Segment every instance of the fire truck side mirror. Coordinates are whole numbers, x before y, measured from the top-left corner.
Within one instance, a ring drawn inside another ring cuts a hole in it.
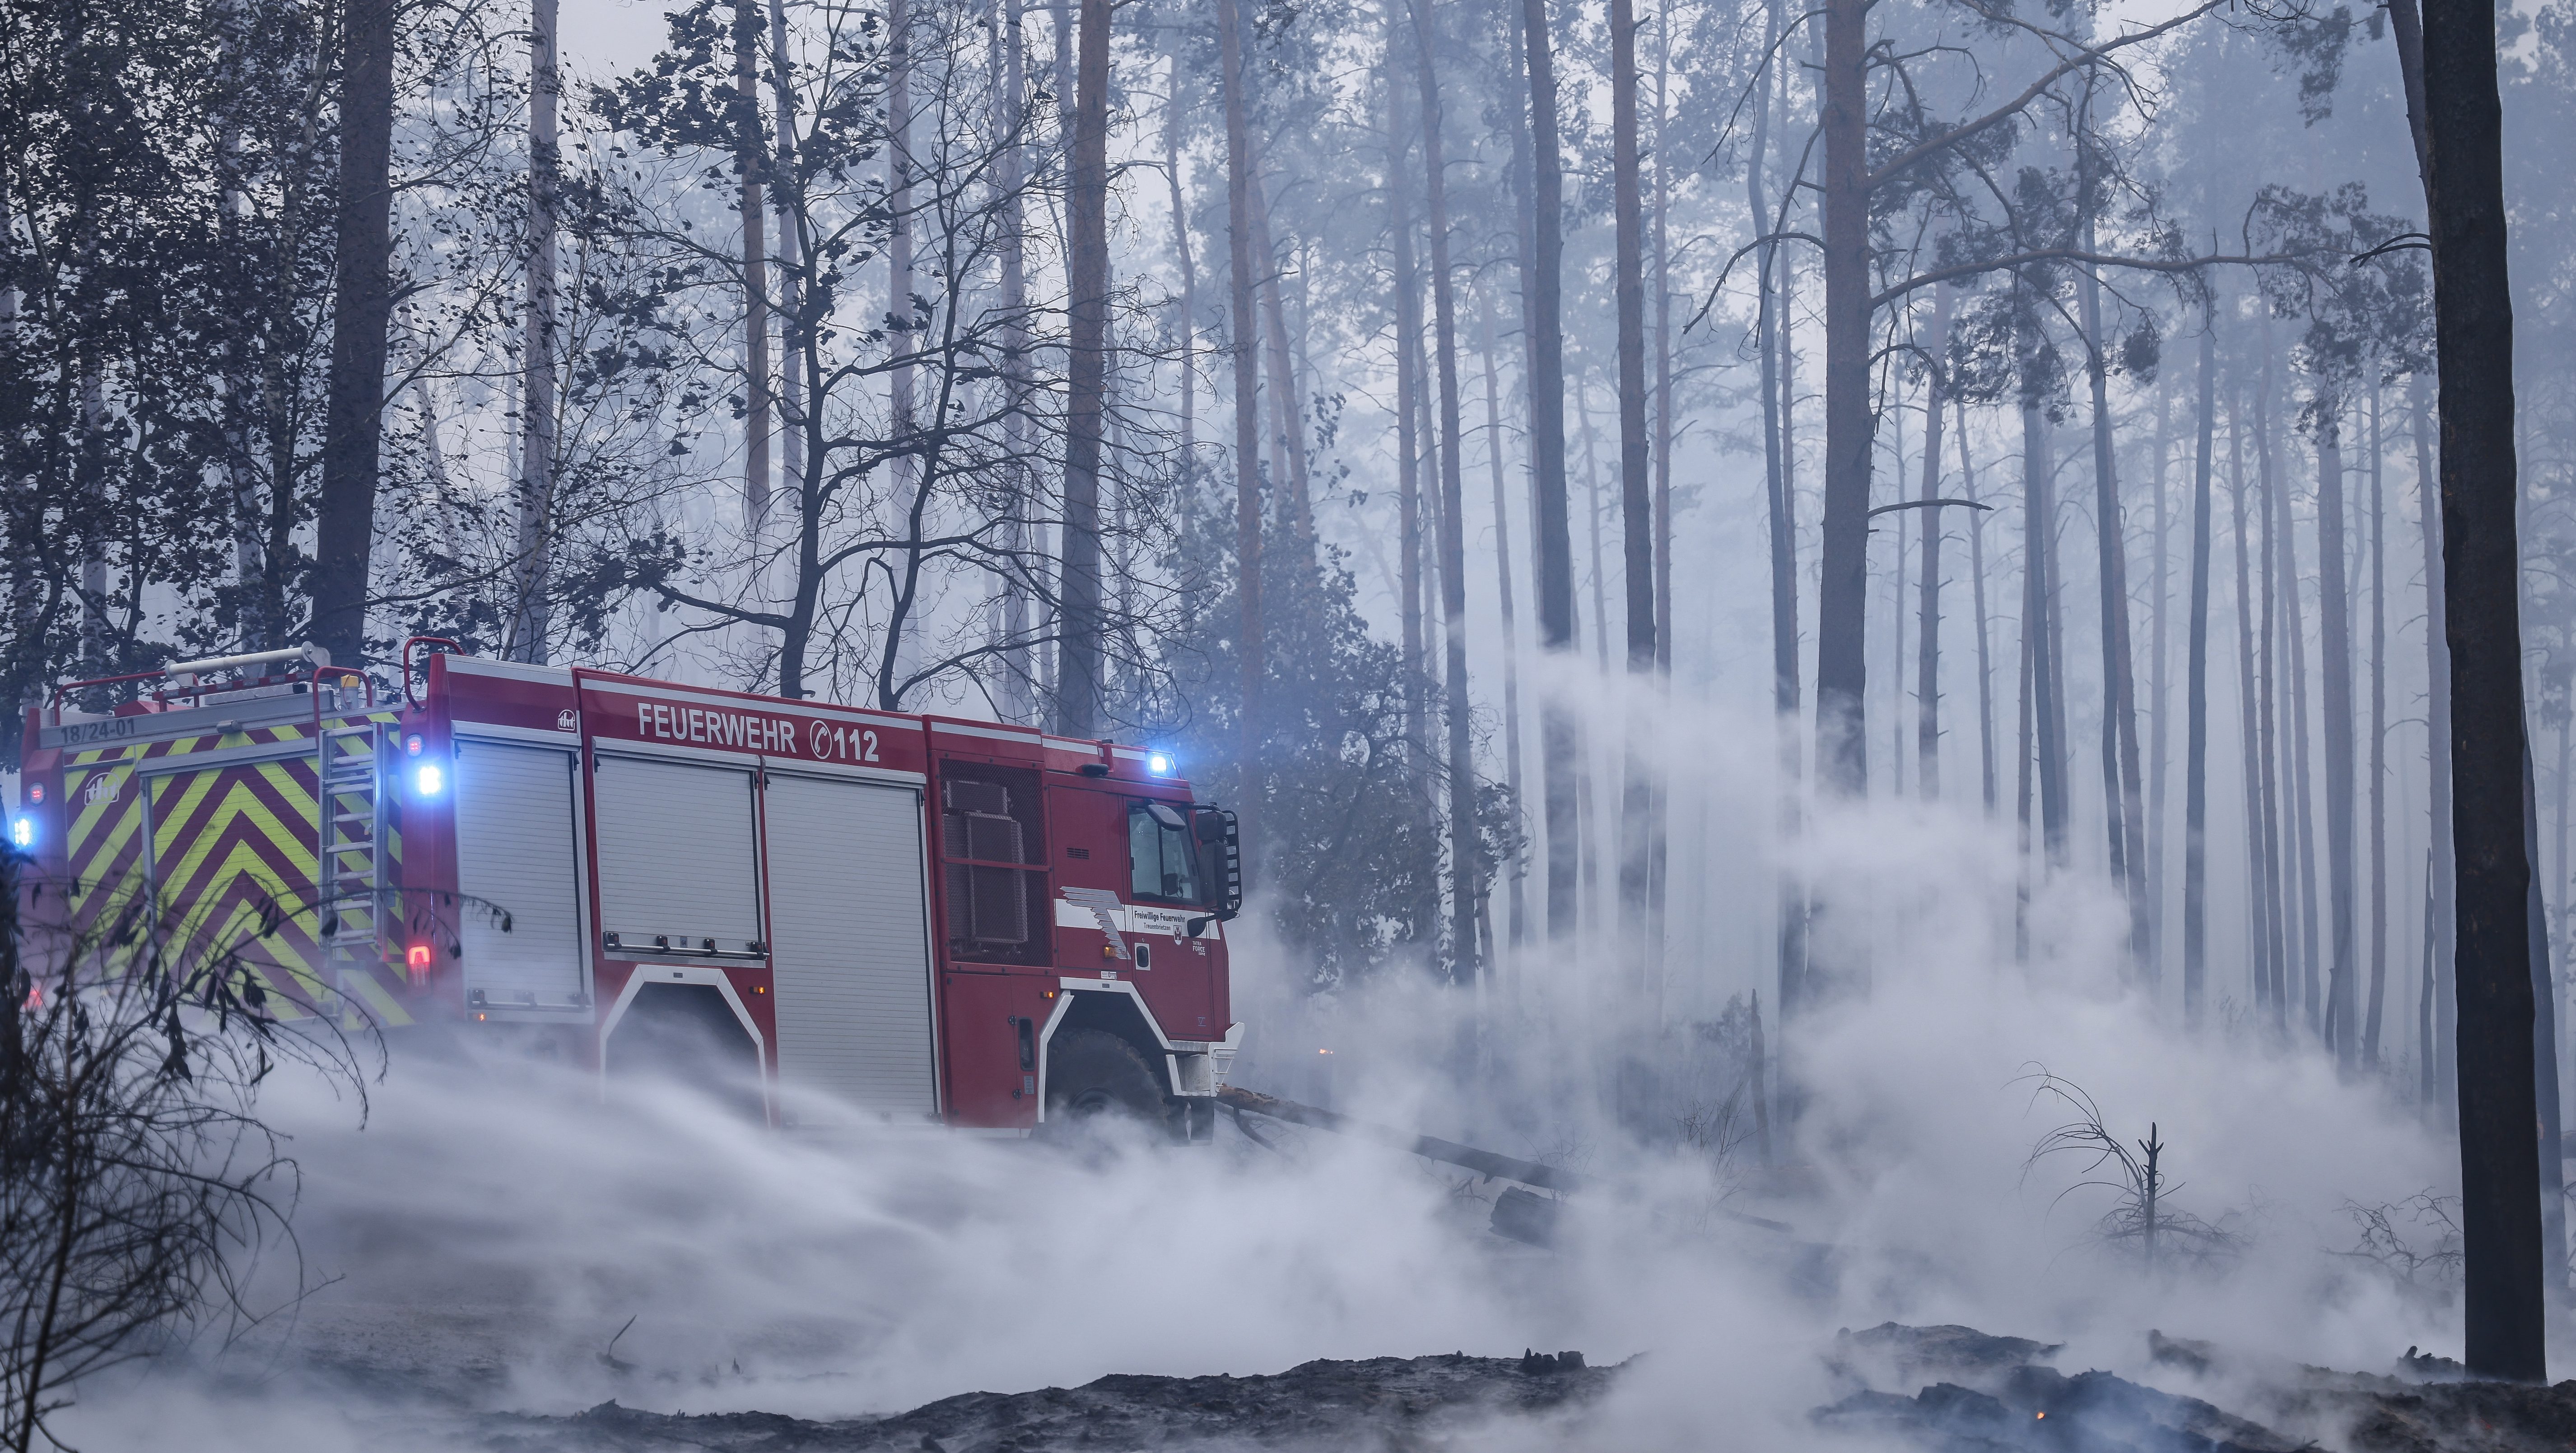
[[[1235,813],[1209,805],[1195,805],[1191,808],[1193,835],[1200,849],[1203,881],[1206,885],[1207,901],[1215,910],[1215,919],[1228,922],[1238,915],[1243,901],[1243,879],[1238,823]]]

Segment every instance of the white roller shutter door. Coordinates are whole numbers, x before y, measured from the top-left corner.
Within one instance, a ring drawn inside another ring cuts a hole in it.
[[[455,816],[460,890],[472,899],[460,913],[463,982],[469,998],[481,991],[487,1004],[498,1007],[577,1008],[586,1004],[573,772],[574,752],[461,740],[457,745]],[[505,932],[495,908],[509,916]]]
[[[915,1121],[936,1114],[921,796],[917,789],[771,772],[765,810],[782,1103],[793,1123],[894,1119]]]
[[[656,937],[668,937],[674,950],[703,951],[709,939],[718,953],[747,953],[761,938],[752,773],[744,769],[599,753],[593,783],[602,933],[616,933],[626,952],[654,952]]]

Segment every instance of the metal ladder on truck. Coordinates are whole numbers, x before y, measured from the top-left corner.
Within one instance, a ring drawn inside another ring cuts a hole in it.
[[[360,1012],[353,981],[372,973],[380,960],[388,862],[382,806],[384,733],[391,729],[363,719],[359,724],[323,725],[317,735],[319,778],[319,843],[318,880],[323,977],[337,1001],[331,1008],[345,1017]]]

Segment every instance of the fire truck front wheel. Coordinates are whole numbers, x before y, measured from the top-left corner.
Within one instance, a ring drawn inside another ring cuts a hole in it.
[[[1049,1045],[1047,1115],[1050,1125],[1074,1126],[1108,1117],[1124,1118],[1159,1127],[1167,1117],[1165,1097],[1157,1076],[1139,1052],[1119,1036],[1097,1029],[1073,1029],[1057,1035]]]

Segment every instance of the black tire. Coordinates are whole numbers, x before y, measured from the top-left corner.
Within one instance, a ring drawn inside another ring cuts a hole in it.
[[[1105,1119],[1124,1119],[1159,1128],[1167,1122],[1167,1106],[1160,1076],[1131,1044],[1111,1033],[1095,1029],[1073,1029],[1060,1034],[1049,1043],[1046,1107],[1048,1124],[1068,1128]]]

